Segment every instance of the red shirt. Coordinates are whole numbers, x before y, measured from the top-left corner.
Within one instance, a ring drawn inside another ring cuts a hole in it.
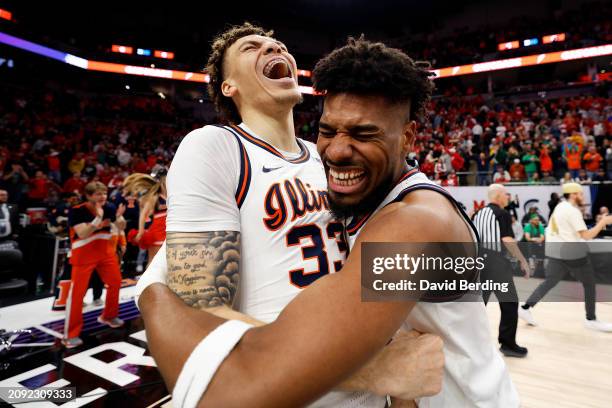
[[[71,177],[64,183],[63,187],[63,191],[67,193],[70,192],[77,191],[81,194],[83,193],[85,184],[86,184],[84,180],[80,178]]]
[[[47,158],[48,168],[51,171],[59,171],[60,169],[60,161],[58,156],[56,155],[54,156],[50,156]]]
[[[48,197],[49,191],[49,181],[46,179],[41,179],[35,178],[30,181],[30,190],[28,196],[33,199],[37,199],[42,200]]]

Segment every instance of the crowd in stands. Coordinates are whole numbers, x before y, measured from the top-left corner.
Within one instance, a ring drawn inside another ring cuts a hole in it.
[[[492,182],[556,183],[573,180],[581,182],[604,181],[612,179],[612,98],[584,96],[553,100],[539,100],[515,104],[504,102],[487,103],[479,96],[471,98],[452,97],[433,100],[429,108],[428,117],[422,125],[417,137],[413,158],[417,159],[423,172],[443,185],[462,185],[469,184],[486,185]],[[466,172],[476,176],[472,177],[457,175]]]
[[[100,181],[113,190],[128,175],[134,172],[146,173],[169,165],[182,136],[203,125],[173,105],[172,101],[154,96],[88,96],[65,92],[42,91],[38,94],[7,87],[2,93],[0,104],[0,187],[8,192],[9,202],[18,204],[22,209],[29,207],[53,207],[67,194],[82,194],[84,185],[89,181]],[[487,184],[491,182],[557,182],[561,180],[604,181],[612,177],[612,99],[588,96],[554,100],[539,100],[517,104],[485,101],[481,96],[469,97],[447,97],[433,100],[429,107],[427,118],[420,126],[411,158],[417,159],[423,172],[443,185]],[[309,98],[300,109],[295,121],[298,136],[315,142],[320,105],[317,98]]]
[[[454,66],[495,59],[508,58],[535,53],[585,47],[612,42],[612,23],[608,17],[612,10],[609,2],[593,2],[582,4],[579,8],[557,13],[554,18],[541,18],[524,16],[507,20],[506,24],[495,24],[495,26],[462,27],[454,30],[451,34],[441,34],[443,27],[434,27],[421,36],[413,34],[393,40],[393,44],[407,52],[413,59],[430,61],[434,67]],[[542,35],[565,33],[567,39],[563,42],[528,47],[502,51],[498,51],[498,44],[513,41],[521,42],[525,39],[536,38],[541,42]]]

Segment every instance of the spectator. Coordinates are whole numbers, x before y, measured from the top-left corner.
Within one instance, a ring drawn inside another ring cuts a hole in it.
[[[546,183],[556,183],[557,181],[549,172],[545,171],[543,171],[542,174],[541,182]]]
[[[536,154],[535,149],[531,149],[530,151],[523,156],[521,160],[525,167],[525,172],[529,181],[538,170],[537,163],[539,162],[539,158]]]
[[[60,163],[59,154],[56,150],[52,149],[47,158],[48,177],[55,183],[61,183],[61,178]]]
[[[496,166],[496,171],[493,176],[493,183],[498,184],[502,184],[507,183],[511,181],[511,179],[510,175],[508,171],[504,170],[503,165],[500,164]]]
[[[549,202],[548,200],[549,214],[552,214],[556,206],[560,201],[559,195],[556,193],[551,193],[550,198]]]
[[[573,141],[570,144],[565,146],[564,153],[567,163],[567,167],[572,179],[577,179],[579,176],[579,171],[582,166],[581,161],[582,149],[582,145],[581,145]]]
[[[19,211],[16,205],[8,203],[8,192],[5,190],[0,190],[0,242],[11,240],[16,241],[18,236],[19,220]]]
[[[85,166],[85,160],[83,155],[84,154],[79,152],[75,154],[68,164],[68,169],[72,174],[77,173],[82,173],[83,170]]]
[[[588,175],[585,169],[579,169],[578,172],[578,176],[576,180],[578,182],[582,184],[586,184],[591,183],[592,180],[591,179]]]
[[[40,207],[44,206],[46,201],[50,195],[51,188],[61,192],[61,188],[51,180],[49,180],[46,174],[42,170],[37,170],[34,178],[30,179],[29,183],[30,189],[28,193],[29,202],[28,205],[34,207]]]
[[[514,239],[518,242],[522,241],[523,237],[523,228],[521,224],[518,221],[515,215],[511,215],[512,225],[512,230],[514,235]]]
[[[553,168],[553,164],[552,159],[549,153],[548,147],[546,146],[545,146],[541,148],[539,160],[540,162],[540,170],[543,176],[545,172],[549,173],[552,173]]]
[[[524,228],[524,237],[527,242],[539,243],[543,243],[545,238],[545,232],[543,227],[537,214],[532,214],[530,217],[529,223],[526,224]]]
[[[510,167],[509,172],[511,176],[512,181],[524,181],[526,177],[525,170],[525,168],[523,164],[521,164],[521,160],[517,158],[513,159],[513,163]]]
[[[75,172],[64,184],[62,190],[65,193],[77,193],[82,196],[86,182],[81,176],[81,172]]]
[[[16,163],[13,163],[10,165],[11,171],[3,176],[3,181],[9,197],[13,197],[13,202],[19,204],[21,203],[21,199],[23,191],[23,188],[29,180],[29,177],[20,164]]]
[[[592,180],[598,172],[601,166],[601,162],[603,161],[603,157],[598,153],[595,146],[591,145],[588,149],[583,158],[584,164],[585,170],[586,168],[587,177]]]
[[[600,182],[608,181],[609,180],[605,171],[603,168],[600,168],[595,176],[594,175],[593,181]]]
[[[528,211],[523,217],[521,221],[523,225],[524,225],[528,224],[533,216],[537,216],[542,224],[545,224],[546,222],[544,218],[538,211],[538,207],[536,206],[531,206]]]
[[[485,186],[490,184],[490,160],[487,158],[485,153],[481,152],[479,155],[477,162],[477,185],[481,186]]]

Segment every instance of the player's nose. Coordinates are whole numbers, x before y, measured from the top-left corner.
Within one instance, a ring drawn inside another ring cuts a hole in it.
[[[332,138],[325,150],[325,154],[330,161],[335,162],[342,162],[350,160],[352,156],[352,152],[351,139],[348,135],[338,134]]]
[[[267,41],[264,45],[264,54],[280,53],[283,51],[282,50],[281,46],[277,43],[273,41]]]

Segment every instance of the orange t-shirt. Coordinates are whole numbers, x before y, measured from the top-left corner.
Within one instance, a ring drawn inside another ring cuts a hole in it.
[[[594,172],[598,171],[600,168],[601,161],[603,160],[602,156],[598,153],[597,152],[593,154],[587,152],[584,156],[585,165],[585,169],[589,171]]]

